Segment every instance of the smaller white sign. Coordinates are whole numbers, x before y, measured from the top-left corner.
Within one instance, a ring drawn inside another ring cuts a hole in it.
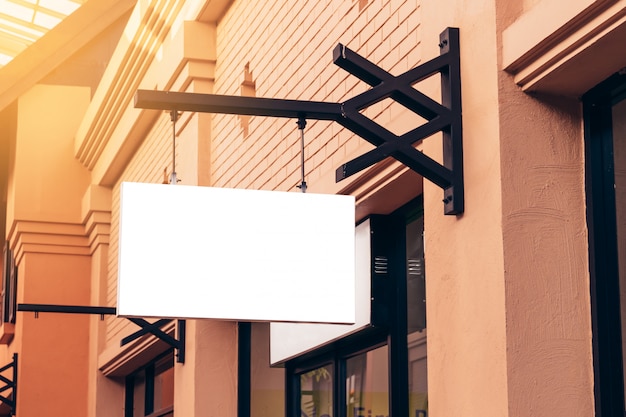
[[[117,314],[122,316],[180,318],[205,318],[252,321],[330,323],[355,323],[354,196],[232,189],[175,185],[123,183],[121,187]]]
[[[282,364],[288,360],[356,332],[369,326],[371,322],[371,231],[370,220],[368,219],[357,226],[355,231],[356,241],[356,322],[351,325],[339,325],[296,323],[270,323],[270,361],[272,365]],[[320,304],[320,308],[324,308],[324,304]]]

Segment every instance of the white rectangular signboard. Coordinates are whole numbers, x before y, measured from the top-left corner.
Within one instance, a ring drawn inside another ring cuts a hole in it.
[[[371,322],[371,250],[370,223],[369,219],[357,226],[356,231],[356,318],[355,323],[351,325],[312,324],[306,323],[270,323],[270,361],[272,365],[280,364],[296,356],[305,353],[369,326]],[[322,309],[324,304],[320,303]]]
[[[122,183],[120,205],[118,292],[117,314],[123,316],[182,318],[207,318],[250,321],[328,323],[355,323],[355,288],[354,197],[350,196],[154,184]]]

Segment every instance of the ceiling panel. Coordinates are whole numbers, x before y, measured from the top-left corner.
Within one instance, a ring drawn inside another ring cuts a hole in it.
[[[81,6],[86,0],[0,0],[0,68],[10,62],[16,55],[20,53]]]

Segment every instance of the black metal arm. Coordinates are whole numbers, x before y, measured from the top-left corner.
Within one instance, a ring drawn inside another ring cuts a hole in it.
[[[447,28],[440,36],[440,56],[429,61],[398,76],[394,76],[340,43],[333,51],[334,63],[370,85],[371,89],[341,103],[333,103],[309,101],[161,91],[137,90],[134,103],[137,108],[275,117],[334,121],[373,144],[376,148],[342,165],[336,172],[336,182],[340,181],[388,157],[392,157],[444,189],[444,213],[451,215],[461,214],[464,210],[461,92],[460,85],[460,53],[459,30],[455,28]],[[362,110],[387,98],[391,98],[413,112],[427,120],[425,124],[399,136],[362,114]],[[415,148],[416,143],[439,132],[443,133],[443,164],[438,163]],[[413,88],[416,83],[436,74],[440,74],[442,95],[441,104]]]

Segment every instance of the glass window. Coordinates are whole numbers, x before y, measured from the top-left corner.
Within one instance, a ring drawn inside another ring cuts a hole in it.
[[[389,384],[388,351],[387,345],[346,359],[346,417],[385,417],[389,415]]]
[[[157,417],[168,417],[173,416],[174,390],[174,369],[171,357],[156,363],[155,366],[154,387],[153,414]]]
[[[626,100],[622,100],[612,106],[613,159],[614,159],[615,202],[616,218],[616,228],[618,256],[618,267],[620,299],[621,331],[622,335],[626,335],[625,329],[626,327]],[[622,353],[622,364],[626,359],[626,347],[625,338],[622,337],[621,349]]]
[[[407,287],[407,329],[409,334],[416,332],[420,332],[426,328],[426,304],[425,281],[423,234],[424,227],[422,214],[420,213],[419,217],[410,220],[406,228]]]
[[[287,388],[292,387],[296,401],[294,406],[288,405],[287,417],[389,417],[391,410],[395,413],[409,417],[428,417],[426,333],[426,308],[423,233],[423,207],[420,198],[388,216],[372,216],[372,299],[377,302],[378,320],[370,327],[337,340],[333,344],[308,353],[287,363]],[[376,274],[380,269],[379,259],[385,259],[384,274]]]
[[[2,303],[2,309],[0,309],[0,313],[2,316],[2,321],[5,322],[15,323],[16,312],[17,274],[17,268],[12,250],[8,248],[9,242],[5,242],[3,262],[4,263],[3,274],[3,284],[1,301]]]
[[[409,412],[412,417],[426,417],[428,412],[427,389],[427,363],[426,340],[426,291],[423,234],[424,227],[422,210],[416,210],[408,219],[406,230],[407,286],[407,311],[409,392]]]
[[[300,403],[301,417],[333,417],[333,392],[334,368],[332,364],[328,364],[309,371],[300,375]]]
[[[166,356],[151,362],[144,367],[126,377],[126,404],[125,417],[173,417],[174,389],[174,377],[173,354],[171,353]]]
[[[269,344],[270,332],[270,328],[269,323],[251,323],[251,348],[250,357],[251,361],[250,370],[250,417],[283,417],[285,407],[284,384],[285,378],[283,368],[272,368],[269,366],[270,360]],[[238,412],[240,416],[244,413]]]
[[[626,95],[626,75],[616,74],[586,94],[583,98],[585,121],[585,141],[587,208],[587,218],[589,233],[589,259],[591,286],[591,302],[593,335],[596,416],[625,415],[624,403],[626,382],[624,378],[624,363],[626,356],[625,330],[626,326]]]

